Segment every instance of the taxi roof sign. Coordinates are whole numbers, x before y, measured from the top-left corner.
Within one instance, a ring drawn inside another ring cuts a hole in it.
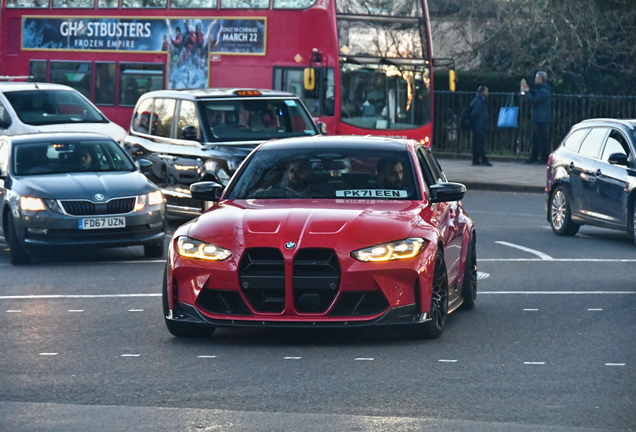
[[[236,95],[241,96],[261,96],[262,94],[260,91],[256,90],[237,90],[235,93]]]

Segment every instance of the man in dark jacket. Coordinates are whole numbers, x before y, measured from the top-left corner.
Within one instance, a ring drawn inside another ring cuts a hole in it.
[[[532,104],[531,117],[532,121],[531,144],[531,154],[529,159],[524,162],[530,164],[536,162],[546,164],[550,153],[550,147],[548,141],[548,126],[551,121],[551,89],[547,83],[547,74],[543,71],[537,71],[535,79],[536,88],[531,90],[525,81],[522,81],[521,90],[525,93],[527,100]]]
[[[471,129],[473,133],[472,153],[473,157],[472,165],[492,166],[485,154],[485,147],[486,133],[488,129],[489,115],[486,103],[486,99],[488,96],[488,88],[485,86],[479,86],[476,97],[471,103],[472,110],[470,116]]]

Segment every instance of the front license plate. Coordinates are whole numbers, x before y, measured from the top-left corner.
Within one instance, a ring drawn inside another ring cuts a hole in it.
[[[99,229],[120,228],[124,228],[126,226],[126,222],[125,217],[107,217],[103,218],[90,218],[80,219],[78,222],[79,228],[80,230]]]

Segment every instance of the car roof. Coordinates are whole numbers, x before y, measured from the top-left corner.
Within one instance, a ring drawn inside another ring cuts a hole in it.
[[[77,91],[70,87],[65,85],[49,83],[29,82],[4,82],[0,81],[0,91],[3,92],[21,91],[56,90],[68,90]]]
[[[336,149],[344,147],[360,147],[372,150],[384,150],[403,151],[415,145],[416,141],[386,137],[356,136],[328,136],[318,135],[310,137],[290,138],[267,141],[262,144],[259,150],[282,150],[295,148],[322,149]]]
[[[291,98],[299,98],[294,93],[275,90],[248,88],[205,88],[203,89],[167,90],[158,90],[145,93],[141,98],[156,97],[170,97],[193,100],[198,99],[229,98],[278,98],[282,97]],[[258,92],[261,94],[243,95],[237,93],[242,91],[245,92]]]
[[[56,140],[65,141],[94,140],[102,140],[106,139],[115,142],[109,136],[102,134],[90,132],[55,132],[43,133],[38,133],[23,134],[8,136],[0,136],[0,139],[5,139],[10,141],[14,144],[45,142]]]
[[[591,119],[587,119],[582,121],[574,126],[581,127],[588,127],[601,124],[606,125],[621,125],[631,130],[636,130],[636,119],[624,119],[602,118],[593,118]]]

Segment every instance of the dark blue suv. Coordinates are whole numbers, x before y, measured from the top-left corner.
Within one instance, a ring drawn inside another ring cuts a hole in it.
[[[625,231],[636,242],[636,120],[589,119],[575,125],[560,145],[549,158],[547,170],[547,217],[555,234],[562,236],[571,236],[577,233],[581,225],[586,224]]]

